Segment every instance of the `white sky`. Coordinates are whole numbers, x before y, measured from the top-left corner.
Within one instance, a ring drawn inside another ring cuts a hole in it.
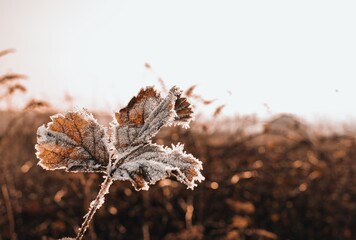
[[[91,108],[104,108],[110,111],[126,103],[142,86],[158,84],[156,77],[143,66],[147,61],[163,79],[167,86],[177,85],[184,89],[197,83],[197,92],[208,99],[218,99],[214,105],[205,108],[208,112],[218,105],[226,103],[225,114],[256,113],[261,116],[267,116],[266,103],[273,113],[290,112],[307,117],[324,116],[333,119],[345,119],[356,116],[356,1],[167,1],[152,1],[24,0],[0,0],[0,49],[14,47],[17,52],[0,60],[0,72],[13,71],[27,74],[30,78],[28,85],[31,96],[47,99],[62,107],[64,92],[74,96],[76,106],[83,106]]]

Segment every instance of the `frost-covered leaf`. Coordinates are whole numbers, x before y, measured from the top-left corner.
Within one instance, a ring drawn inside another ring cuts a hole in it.
[[[115,114],[113,141],[114,146],[119,153],[118,158],[112,169],[111,175],[117,180],[130,180],[137,190],[144,189],[148,189],[148,185],[170,176],[174,176],[180,181],[188,186],[188,188],[192,188],[196,185],[194,181],[200,181],[204,179],[200,172],[202,165],[200,161],[196,159],[191,155],[183,152],[183,146],[179,145],[171,149],[150,143],[150,139],[157,134],[161,127],[169,125],[180,125],[187,128],[192,118],[193,111],[191,105],[186,98],[181,97],[181,91],[176,87],[171,88],[168,94],[165,98],[161,97],[154,88],[149,87],[140,91],[138,95],[131,100],[127,106]]]
[[[191,105],[187,99],[188,98],[181,97],[181,95],[178,95],[175,103],[175,107],[174,109],[177,115],[174,120],[174,124],[178,125],[182,125],[182,127],[186,128],[190,127],[189,126],[190,121],[193,119],[193,110]]]
[[[95,200],[91,202],[89,210],[77,235],[76,239],[81,240],[86,232],[95,213],[104,202],[105,196],[114,180],[130,180],[136,190],[148,189],[149,185],[167,177],[173,176],[193,190],[197,182],[201,182],[204,178],[201,173],[202,163],[191,155],[183,152],[183,145],[172,146],[172,148],[167,148],[151,143],[151,138],[156,135],[163,126],[180,125],[187,129],[192,118],[193,110],[187,99],[181,96],[182,91],[175,87],[171,88],[166,97],[162,98],[158,92],[151,86],[141,90],[136,97],[132,98],[128,105],[116,113],[112,126],[112,135],[110,141],[107,136],[105,128],[98,124],[94,117],[85,110],[56,115],[51,117],[52,121],[47,126],[43,125],[37,131],[36,155],[40,159],[39,165],[48,170],[63,169],[70,171],[87,171],[102,172],[107,175]]]
[[[84,110],[82,111],[68,112],[64,114],[58,114],[51,117],[52,121],[45,127],[44,125],[39,128],[37,132],[37,136],[36,155],[40,160],[39,165],[48,170],[61,169],[65,169],[69,171],[105,171],[109,162],[109,153],[107,145],[107,138],[105,128],[98,124],[98,123],[91,114]]]
[[[188,154],[183,151],[183,145],[172,146],[172,148],[163,148],[162,146],[154,144],[146,144],[139,148],[126,158],[124,162],[117,168],[113,174],[113,178],[117,180],[130,180],[136,190],[148,190],[150,184],[153,184],[158,181],[167,177],[172,176],[176,177],[178,181],[182,182],[189,188],[193,189],[196,185],[195,181],[201,182],[204,178],[199,171],[202,170],[202,163],[190,154]]]
[[[141,89],[137,96],[132,98],[126,107],[115,113],[115,117],[113,125],[114,139],[114,144],[117,150],[121,150],[126,147],[130,145],[137,137],[145,122],[152,112],[159,104],[163,100],[158,92],[152,87],[148,87],[144,89]]]
[[[189,126],[189,122],[191,121],[193,112],[190,104],[187,99],[181,97],[181,91],[176,87],[171,88],[167,96],[163,99],[160,95],[153,87],[148,87],[145,89],[141,89],[137,96],[132,98],[128,105],[115,114],[115,119],[113,124],[114,134],[113,138],[115,147],[119,152],[125,150],[126,147],[131,146],[136,146],[147,142],[159,131],[162,126],[173,124],[176,125],[181,125],[186,128]]]

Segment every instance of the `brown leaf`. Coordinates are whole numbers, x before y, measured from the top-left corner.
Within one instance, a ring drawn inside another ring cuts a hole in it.
[[[148,118],[152,112],[159,104],[162,100],[159,93],[152,87],[148,87],[144,89],[141,89],[137,96],[133,97],[130,101],[126,107],[115,113],[115,120],[113,124],[113,142],[115,147],[118,151],[122,151],[132,143],[138,136],[143,126]]]
[[[120,110],[119,112],[115,113],[115,117],[117,121],[121,126],[126,125],[133,125],[138,126],[143,125],[144,121],[158,104],[162,99],[157,91],[152,87],[148,87],[145,89],[141,89],[137,96],[132,98],[126,107]]]
[[[49,170],[60,169],[65,169],[69,171],[105,171],[109,161],[109,154],[106,143],[107,139],[106,135],[105,128],[98,124],[91,114],[83,110],[84,111],[68,112],[64,115],[60,114],[51,117],[52,122],[48,124],[47,129],[44,125],[39,128],[37,133],[38,143],[36,146],[37,152],[37,156],[40,160],[39,164],[44,168]]]
[[[175,125],[181,125],[186,128],[188,127],[193,113],[190,103],[188,102],[186,98],[181,98],[181,91],[176,87],[171,88],[167,96],[163,99],[160,95],[153,87],[147,87],[146,89],[141,89],[137,96],[132,98],[126,107],[115,113],[115,118],[116,122],[113,123],[114,137],[113,141],[116,149],[120,152],[130,145],[136,146],[137,145],[149,141],[163,126],[172,124]]]
[[[191,105],[186,98],[182,97],[179,95],[175,103],[175,105],[174,109],[177,115],[175,119],[175,121],[183,123],[189,123],[190,121],[193,117],[193,110]]]

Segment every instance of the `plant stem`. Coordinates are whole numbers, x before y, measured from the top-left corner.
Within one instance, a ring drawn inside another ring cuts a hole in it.
[[[89,226],[90,223],[95,213],[101,206],[104,202],[105,195],[109,192],[109,189],[113,181],[111,177],[107,176],[103,183],[101,184],[101,188],[95,200],[91,202],[90,207],[88,212],[85,216],[85,219],[76,237],[76,240],[81,240]]]

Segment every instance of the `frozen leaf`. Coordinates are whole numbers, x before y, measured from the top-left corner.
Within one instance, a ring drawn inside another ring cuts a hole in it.
[[[126,107],[115,113],[115,117],[113,126],[114,138],[114,144],[117,150],[121,150],[124,148],[129,146],[138,136],[144,124],[150,115],[159,104],[163,100],[158,92],[152,87],[148,87],[145,89],[141,89],[137,96],[132,98]]]
[[[136,97],[132,98],[128,105],[115,114],[113,143],[118,153],[118,159],[114,164],[110,174],[117,180],[130,180],[137,190],[148,189],[148,185],[170,176],[174,176],[181,182],[185,184],[190,188],[196,186],[195,181],[201,181],[204,179],[200,172],[202,168],[201,162],[189,154],[183,153],[183,145],[179,145],[171,149],[150,143],[151,138],[157,134],[161,127],[169,125],[180,125],[187,128],[192,118],[193,110],[186,98],[181,97],[181,91],[176,87],[171,88],[167,96],[163,98],[158,94],[154,88],[149,87],[145,89],[142,89]]]
[[[175,103],[175,107],[174,109],[177,115],[175,118],[174,123],[174,124],[181,125],[185,128],[188,128],[189,126],[190,121],[193,119],[193,110],[191,105],[188,101],[187,98],[181,97],[179,94]]]
[[[170,176],[176,177],[178,181],[182,182],[189,188],[193,189],[196,185],[195,181],[201,182],[204,178],[200,172],[202,165],[200,161],[195,158],[190,154],[186,154],[183,150],[183,145],[172,146],[172,148],[163,148],[162,146],[154,144],[148,144],[143,146],[127,157],[123,163],[117,168],[113,174],[113,178],[117,180],[130,180],[136,190],[147,190],[151,184],[153,184],[160,180]]]
[[[83,111],[69,112],[63,115],[59,114],[51,117],[52,121],[45,127],[44,125],[39,128],[37,132],[38,143],[36,146],[37,152],[37,156],[40,160],[39,164],[44,168],[48,170],[61,169],[65,169],[69,171],[105,171],[109,162],[109,154],[107,144],[107,138],[105,128],[98,124],[91,114],[84,110]]]
[[[132,98],[126,107],[115,113],[114,120],[112,124],[112,135],[110,141],[106,134],[106,129],[97,123],[93,116],[86,111],[69,112],[63,115],[59,114],[52,117],[52,121],[46,126],[41,126],[37,132],[37,136],[36,155],[40,160],[39,164],[47,170],[62,169],[69,171],[87,171],[104,172],[106,177],[95,200],[91,202],[89,210],[77,235],[76,239],[81,240],[89,226],[91,220],[96,212],[104,203],[105,195],[109,193],[109,189],[114,180],[130,180],[136,190],[148,189],[149,185],[167,177],[172,176],[192,189],[196,186],[196,181],[201,182],[204,178],[201,173],[202,163],[191,155],[183,152],[183,145],[172,146],[172,148],[167,148],[151,143],[151,138],[156,135],[163,126],[180,125],[185,128],[189,127],[193,112],[191,105],[186,98],[181,97],[181,91],[176,87],[171,88],[166,97],[162,98],[158,92],[152,87],[148,87],[139,91],[137,96]]]
[[[113,140],[115,148],[121,153],[127,146],[136,146],[145,143],[158,133],[161,127],[172,124],[175,125],[181,125],[187,128],[192,118],[192,114],[193,112],[190,104],[187,99],[181,97],[181,91],[176,87],[171,88],[166,98],[163,99],[157,91],[152,87],[148,87],[145,89],[141,89],[137,96],[132,98],[128,105],[126,107],[115,113],[115,119],[113,125],[114,133]]]

